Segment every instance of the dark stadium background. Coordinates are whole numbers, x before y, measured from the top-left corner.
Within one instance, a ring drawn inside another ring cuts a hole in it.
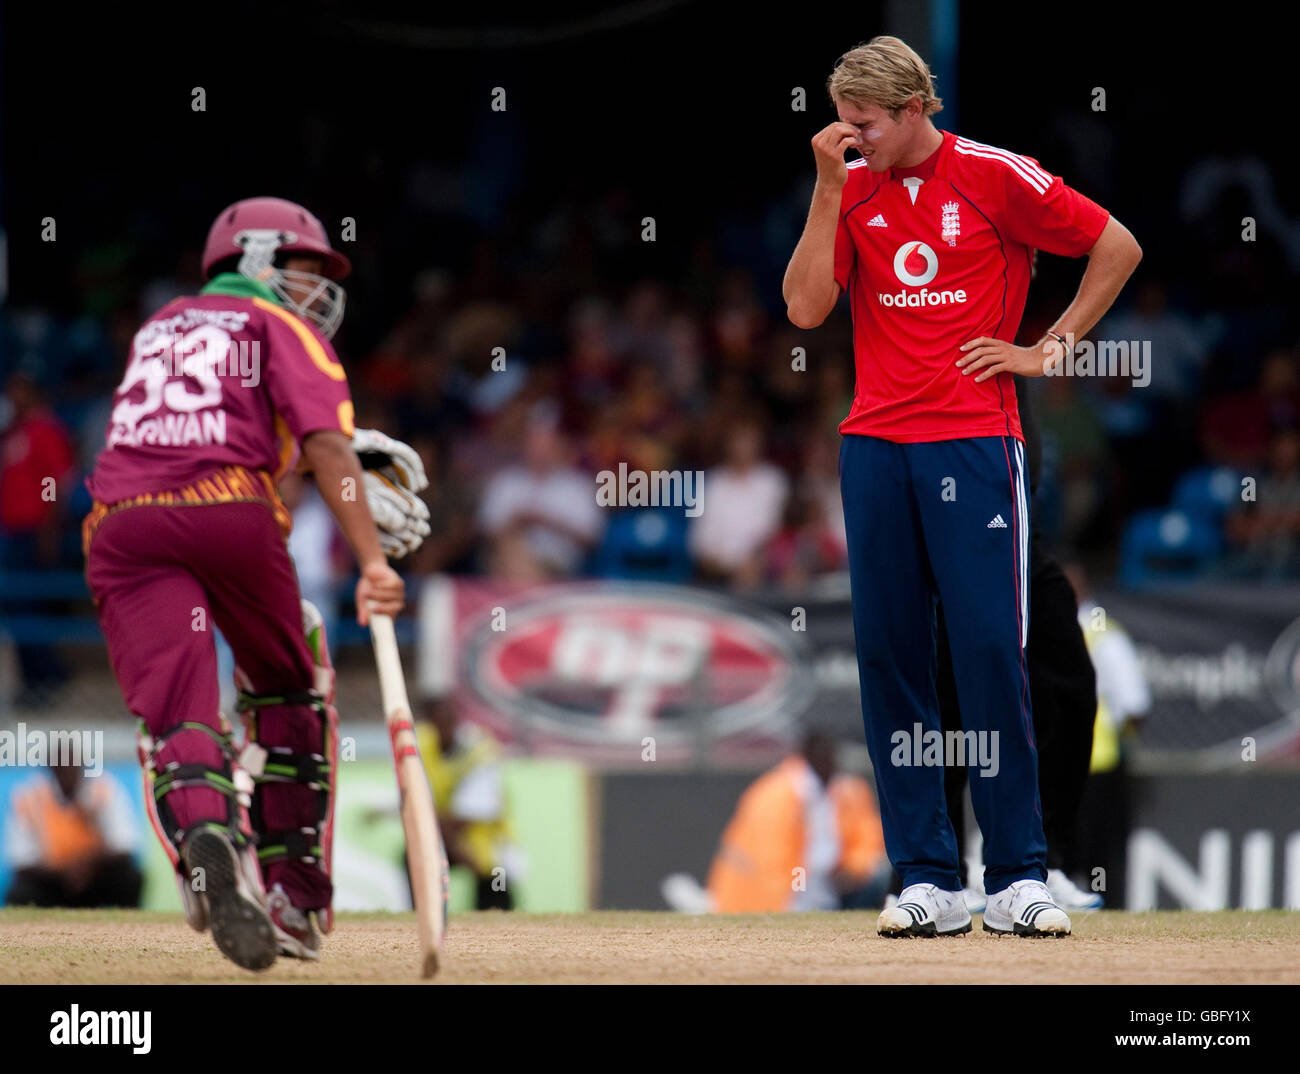
[[[536,268],[517,259],[518,235],[552,205],[627,190],[629,214],[661,217],[658,244],[635,247],[611,281],[683,271],[696,238],[744,221],[810,174],[809,135],[833,117],[823,87],[831,62],[843,49],[886,29],[887,14],[925,22],[907,5],[664,3],[572,3],[536,8],[438,6],[434,30],[420,5],[236,2],[183,9],[79,10],[74,20],[40,5],[5,5],[4,213],[10,248],[10,302],[78,310],[76,261],[91,243],[122,244],[126,262],[116,274],[119,289],[173,261],[178,245],[197,246],[217,207],[245,193],[274,190],[312,205],[325,220],[356,216],[361,248],[344,338],[361,350],[404,305],[412,272],[434,263],[462,270],[475,240],[487,232],[504,274]],[[1054,161],[1053,124],[1087,117],[1092,86],[1108,91],[1105,121],[1117,138],[1107,204],[1142,239],[1143,272],[1164,274],[1196,301],[1210,300],[1207,264],[1172,212],[1177,176],[1198,157],[1251,152],[1284,175],[1293,153],[1285,128],[1289,35],[1270,32],[1261,5],[1237,5],[1215,25],[1172,4],[968,5],[960,7],[957,87],[937,87],[952,104],[937,120],[974,138]],[[470,160],[498,171],[500,215],[489,229],[441,213],[414,220],[402,211],[400,188],[410,169],[423,160],[453,171]],[[59,220],[59,243],[40,244],[38,219],[50,214]],[[509,112],[490,113],[487,95],[496,84],[509,90]],[[199,84],[208,92],[207,112],[190,112],[190,89]],[[808,113],[790,111],[790,89],[808,89]],[[760,293],[775,310],[780,294]],[[1257,252],[1269,264],[1267,237]]]
[[[562,352],[566,302],[595,280],[612,297],[639,278],[690,282],[706,304],[726,268],[742,265],[753,276],[755,297],[781,327],[780,275],[802,221],[812,162],[806,140],[832,115],[823,87],[832,60],[848,46],[890,28],[926,47],[932,20],[956,3],[746,5],[671,2],[482,10],[439,7],[435,21],[416,5],[235,3],[207,8],[89,10],[65,20],[55,8],[8,4],[5,15],[3,211],[9,250],[9,305],[65,315],[121,313],[119,344],[142,283],[191,263],[216,209],[238,197],[272,191],[311,205],[333,230],[344,215],[358,221],[348,312],[338,344],[355,370],[411,303],[412,282],[425,267],[445,267],[462,293],[531,292],[529,358],[551,362]],[[1266,232],[1245,249],[1231,192],[1211,224],[1189,230],[1176,215],[1179,178],[1199,158],[1250,153],[1283,177],[1292,154],[1284,127],[1288,37],[1268,32],[1261,6],[1243,5],[1216,27],[1171,5],[960,5],[955,88],[932,57],[948,107],[937,121],[971,137],[1035,156],[1116,213],[1144,244],[1144,262],[1121,308],[1144,278],[1165,282],[1175,305],[1194,313],[1235,304],[1265,338],[1230,338],[1208,367],[1204,392],[1234,390],[1252,381],[1264,347],[1296,340],[1297,315],[1278,247]],[[529,235],[560,206],[574,206],[579,243],[587,242],[594,209],[614,228],[586,282],[571,263],[550,264]],[[1189,443],[1142,445],[1162,479],[1141,485],[1128,508],[1159,502],[1195,445],[1192,431]],[[1025,322],[1068,301],[1080,266],[1045,258]],[[66,369],[58,393],[100,392],[116,378],[106,353]],[[1066,144],[1068,128],[1103,128],[1110,154],[1078,169]],[[1117,522],[1087,536],[1102,551],[1117,539]],[[636,241],[644,215],[657,218],[657,242]],[[1107,111],[1098,117],[1089,108],[1093,86],[1107,90]],[[488,108],[493,86],[509,91],[505,114]],[[793,85],[808,91],[806,114],[789,108]],[[1284,208],[1296,211],[1294,184],[1276,183]],[[57,220],[58,242],[39,241],[45,216]],[[422,206],[412,206],[408,189],[422,167]],[[207,91],[206,113],[189,108],[195,85]]]
[[[463,378],[481,374],[495,316],[518,318],[507,350],[528,364],[536,398],[557,395],[584,464],[611,457],[595,436],[602,415],[574,385],[573,312],[597,296],[614,311],[649,281],[702,340],[695,390],[666,397],[667,419],[682,419],[664,465],[703,469],[719,462],[729,421],[746,408],[763,416],[767,455],[798,483],[809,443],[833,440],[851,388],[850,320],[842,307],[815,333],[796,333],[784,319],[780,280],[805,218],[814,169],[808,139],[835,116],[823,87],[836,56],[879,33],[899,33],[933,64],[946,105],[937,125],[1031,156],[1112,211],[1139,238],[1145,257],[1115,311],[1130,313],[1144,285],[1159,283],[1181,324],[1214,337],[1195,386],[1158,406],[1141,432],[1108,431],[1095,457],[1048,450],[1038,519],[1063,555],[1083,559],[1098,587],[1115,586],[1131,520],[1168,503],[1181,477],[1211,460],[1202,426],[1218,401],[1252,392],[1272,355],[1300,382],[1300,307],[1287,252],[1300,242],[1300,188],[1292,181],[1293,37],[1264,4],[1237,4],[1208,18],[1179,5],[930,3],[573,3],[511,10],[509,6],[235,2],[204,5],[86,9],[9,3],[3,17],[1,212],[6,244],[6,304],[0,334],[0,382],[18,368],[32,374],[82,449],[98,435],[146,294],[197,286],[198,254],[214,214],[237,198],[274,193],[309,205],[336,238],[342,217],[356,220],[347,314],[337,340],[362,419],[399,436],[432,440],[442,522],[471,508],[490,472],[515,442],[485,434],[464,403]],[[1168,640],[1173,657],[1212,655],[1243,640],[1259,664],[1294,614],[1300,540],[1265,612],[1251,600],[1257,576],[1223,600],[1194,583],[1223,580],[1218,558],[1198,562],[1192,588],[1162,604],[1130,592],[1113,604],[1144,646]],[[1296,684],[1260,688],[1209,713],[1200,696],[1159,696],[1146,744],[1154,752],[1221,743],[1300,710]],[[1257,160],[1271,180],[1284,234],[1261,220],[1256,242],[1241,241],[1250,199],[1230,184],[1195,221],[1179,210],[1186,176],[1209,161]],[[1031,337],[1071,299],[1082,264],[1046,257],[1031,291],[1024,332]],[[461,544],[411,567],[411,573],[486,574],[481,540],[473,532]],[[93,628],[88,599],[53,586],[44,609]],[[1062,522],[1065,481],[1085,482],[1096,501],[1072,527]],[[861,734],[852,682],[829,702],[847,739]],[[645,360],[634,340],[602,386],[617,395]],[[778,376],[792,343],[809,347],[810,375],[796,386]],[[81,569],[73,501],[58,564],[67,577]],[[1079,385],[1071,417],[1098,421],[1104,387]],[[697,830],[691,856],[666,844],[665,859],[706,858],[717,831],[684,816]],[[753,336],[728,352],[719,315],[737,311]],[[946,62],[932,33],[959,10],[953,51]],[[1170,836],[1191,861],[1207,817]],[[620,862],[625,904],[637,905],[647,887]],[[352,632],[351,669],[373,679],[359,630]],[[757,602],[784,609],[792,602],[773,577]],[[416,351],[392,339],[399,324],[415,325]],[[640,241],[642,217],[655,217],[657,241]],[[630,791],[620,801],[628,818],[646,810]],[[807,112],[790,110],[793,87],[807,90]],[[489,108],[494,86],[508,91],[504,114]],[[43,218],[57,220],[57,242],[41,241]],[[86,660],[110,684],[101,648]],[[205,89],[206,112],[191,111],[192,88]],[[1300,386],[1282,402],[1300,421]],[[1106,90],[1106,112],[1092,112],[1094,86]],[[617,825],[602,836],[630,857]],[[42,344],[29,342],[33,324],[50,330]],[[422,307],[418,289],[444,288]]]

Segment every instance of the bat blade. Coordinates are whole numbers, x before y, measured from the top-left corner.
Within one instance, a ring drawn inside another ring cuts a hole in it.
[[[392,618],[382,615],[371,615],[370,627],[379,675],[385,717],[393,750],[403,827],[421,951],[421,975],[426,978],[434,975],[439,967],[444,935],[448,877],[448,866],[440,835],[432,794],[418,749]]]

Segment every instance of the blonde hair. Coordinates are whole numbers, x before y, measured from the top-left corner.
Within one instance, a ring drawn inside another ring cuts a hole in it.
[[[860,106],[874,104],[894,114],[914,96],[920,95],[923,115],[930,116],[942,110],[942,100],[934,93],[934,78],[924,60],[909,46],[897,37],[877,36],[865,44],[860,45],[842,55],[836,63],[826,85],[832,98],[840,98]]]

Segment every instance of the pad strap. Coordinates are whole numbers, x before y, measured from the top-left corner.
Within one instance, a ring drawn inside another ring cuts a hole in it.
[[[258,858],[262,865],[281,860],[297,860],[309,863],[318,863],[322,856],[322,849],[319,842],[319,832],[316,827],[263,831],[259,836]]]
[[[331,791],[331,767],[327,757],[319,753],[296,752],[289,747],[266,747],[257,742],[257,709],[271,706],[303,706],[311,708],[321,720],[322,736],[327,734],[327,706],[323,697],[313,690],[297,690],[277,694],[255,695],[241,690],[236,708],[244,714],[248,733],[248,743],[240,758],[241,764],[254,780],[250,820],[258,836],[258,857],[263,865],[282,860],[298,860],[324,866],[319,834],[328,817]],[[316,826],[291,829],[267,830],[261,802],[263,788],[270,783],[298,783],[317,793],[318,811]]]
[[[218,730],[197,721],[184,721],[155,738],[151,737],[142,719],[141,724],[141,744],[145,762],[152,773],[151,788],[156,812],[164,834],[179,851],[189,830],[181,826],[167,800],[168,795],[181,788],[202,788],[215,791],[225,798],[227,805],[224,825],[213,821],[199,822],[196,827],[209,826],[220,827],[239,848],[247,844],[248,839],[241,829],[240,807],[248,804],[248,796],[237,785],[234,770],[234,745],[228,728]],[[158,753],[171,737],[183,731],[201,731],[213,739],[221,750],[223,763],[220,769],[202,763],[174,761],[159,765]]]

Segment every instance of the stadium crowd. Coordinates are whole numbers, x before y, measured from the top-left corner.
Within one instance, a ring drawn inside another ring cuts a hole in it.
[[[387,222],[358,232],[348,318],[336,343],[349,369],[359,423],[412,442],[425,460],[434,533],[407,569],[483,573],[520,580],[586,575],[704,581],[732,588],[797,587],[846,563],[838,480],[838,423],[848,410],[853,381],[849,316],[842,310],[810,334],[785,321],[779,281],[807,202],[801,185],[757,209],[737,207],[689,236],[676,262],[647,255],[634,194],[619,186],[539,207],[519,183],[489,185],[486,164],[472,164],[449,194],[448,174],[426,163],[412,164]],[[1143,514],[1155,512],[1153,546],[1133,554],[1142,571],[1157,572],[1184,545],[1205,549],[1190,566],[1199,574],[1300,577],[1300,349],[1283,289],[1298,243],[1262,165],[1206,159],[1184,174],[1175,236],[1146,235],[1140,219],[1130,221],[1156,255],[1093,338],[1150,343],[1149,383],[1119,376],[1042,378],[1032,385],[1044,435],[1044,467],[1035,520],[1050,540],[1103,575],[1112,573]],[[57,304],[11,306],[4,315],[5,382],[0,417],[0,563],[6,571],[81,567],[76,522],[90,504],[81,482],[103,440],[110,401],[134,329],[169,298],[199,289],[197,234],[173,264],[146,256],[175,242],[174,235],[131,245],[112,235],[78,253],[73,287]],[[706,509],[603,510],[594,501],[596,474],[624,463],[632,470],[703,470]],[[313,574],[303,588],[329,589],[345,561],[310,484],[295,480],[284,491],[299,518],[298,561]],[[1072,294],[1078,267],[1059,263],[1040,273],[1021,334],[1031,339]],[[426,264],[380,256],[398,242],[398,231],[445,239],[401,247],[439,250]],[[26,654],[24,672],[33,679],[59,674],[51,650]],[[1202,505],[1171,521],[1166,510],[1192,501],[1187,474],[1204,474]],[[1251,243],[1223,221],[1260,220]],[[1065,145],[1060,171],[1084,148]],[[11,615],[29,598],[8,594]],[[1203,252],[1193,263],[1184,254],[1190,242]]]

